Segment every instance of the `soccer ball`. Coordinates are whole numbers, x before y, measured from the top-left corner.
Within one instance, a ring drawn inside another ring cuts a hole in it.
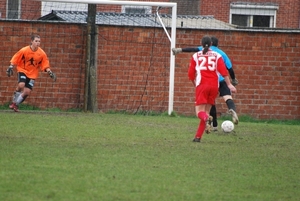
[[[222,127],[223,132],[228,133],[234,130],[234,125],[232,121],[227,120],[225,121],[221,124],[221,129]]]

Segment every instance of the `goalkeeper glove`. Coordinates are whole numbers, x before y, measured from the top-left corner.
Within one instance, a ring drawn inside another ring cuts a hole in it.
[[[13,65],[10,65],[6,71],[7,76],[9,77],[13,75]]]
[[[175,55],[181,52],[182,52],[182,48],[172,48],[173,55]]]
[[[231,84],[232,82],[233,87],[234,86],[238,85],[238,80],[236,79],[232,79]]]
[[[48,72],[49,75],[53,80],[55,82],[57,78],[55,74],[56,73],[53,73],[50,69]]]

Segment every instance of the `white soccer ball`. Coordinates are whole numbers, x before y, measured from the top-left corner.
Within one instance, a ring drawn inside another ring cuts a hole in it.
[[[225,121],[221,124],[221,129],[222,127],[223,132],[228,133],[232,132],[234,129],[234,125],[232,121],[227,120]]]

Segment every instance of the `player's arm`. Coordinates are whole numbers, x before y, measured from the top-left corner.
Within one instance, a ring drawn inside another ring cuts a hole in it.
[[[192,82],[195,87],[196,85],[195,80],[196,70],[195,68],[196,64],[195,59],[194,61],[193,56],[190,61],[190,63],[188,71],[188,76],[191,81]]]
[[[232,83],[234,86],[238,85],[238,81],[235,76],[234,70],[233,70],[231,61],[225,52],[223,52],[222,57],[225,63],[226,68],[227,68],[230,75],[231,81],[232,79]]]
[[[199,50],[198,46],[197,48],[189,47],[187,48],[182,48],[182,52],[198,52]]]
[[[24,57],[25,48],[20,49],[17,53],[16,52],[13,56],[10,61],[10,64],[6,71],[7,76],[10,77],[13,75],[13,68],[18,66],[20,62],[21,60],[22,62],[22,57]]]
[[[26,49],[27,48],[23,48],[21,49],[16,53],[14,55],[11,59],[10,62],[10,64],[6,71],[7,76],[9,77],[13,75],[13,68],[18,66],[22,60],[22,59],[24,56]]]
[[[227,76],[223,76],[228,87],[232,93],[235,93],[236,91],[236,89],[231,82],[228,75]]]
[[[57,78],[55,72],[54,74],[50,68],[50,65],[49,60],[46,54],[46,53],[43,52],[43,57],[42,62],[40,66],[41,71],[44,71],[48,73],[50,77],[51,78],[52,78],[54,82],[55,82]]]
[[[229,70],[228,68],[229,75],[230,73],[231,82],[234,86],[238,85],[238,81],[235,76],[234,70],[231,68]]]
[[[173,55],[175,55],[182,52],[198,52],[199,50],[199,49],[197,46],[196,48],[192,47],[187,47],[189,48],[172,48]]]
[[[234,70],[231,68],[229,69],[228,70],[228,71],[232,80],[236,79],[235,76]]]

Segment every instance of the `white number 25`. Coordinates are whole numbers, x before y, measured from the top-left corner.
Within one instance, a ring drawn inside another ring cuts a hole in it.
[[[199,57],[198,59],[200,63],[199,66],[200,67],[199,70],[207,70],[208,67],[208,70],[213,71],[216,69],[216,58],[212,56],[208,56],[210,57]]]

